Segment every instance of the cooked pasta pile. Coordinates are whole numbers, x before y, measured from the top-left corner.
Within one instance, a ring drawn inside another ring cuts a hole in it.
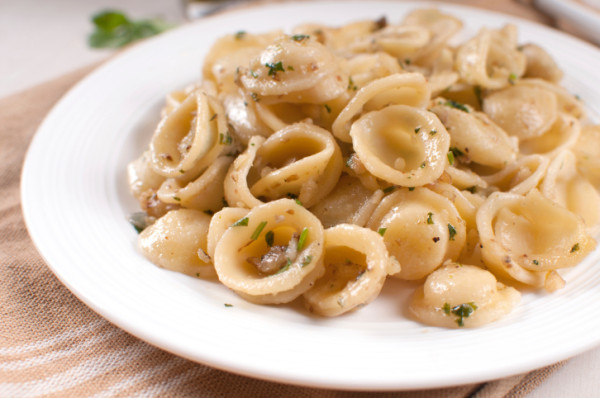
[[[413,11],[395,26],[385,19],[361,21],[338,27],[309,24],[295,27],[291,33],[275,32],[256,34],[241,31],[218,39],[205,58],[201,81],[167,96],[161,119],[146,151],[128,167],[130,187],[142,210],[131,218],[141,230],[139,241],[142,253],[157,266],[203,278],[216,278],[250,303],[279,304],[301,299],[310,313],[334,317],[359,308],[376,299],[388,277],[418,282],[408,311],[421,323],[446,327],[478,327],[503,317],[519,304],[522,287],[553,292],[566,284],[558,270],[576,265],[595,248],[594,236],[600,220],[600,126],[587,122],[582,102],[558,84],[563,74],[549,54],[535,44],[518,44],[516,26],[507,25],[500,29],[485,28],[459,45],[450,40],[462,28],[462,21],[433,9]]]

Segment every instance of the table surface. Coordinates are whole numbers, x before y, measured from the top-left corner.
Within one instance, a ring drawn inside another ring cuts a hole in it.
[[[134,18],[145,18],[159,16],[170,22],[179,23],[184,22],[183,0],[55,0],[47,2],[36,0],[24,0],[16,1],[0,0],[0,50],[3,60],[0,64],[0,98],[19,92],[83,66],[105,59],[113,52],[109,50],[94,50],[87,47],[86,38],[92,28],[89,17],[97,11],[111,8],[125,11]],[[598,397],[600,386],[600,378],[593,375],[600,375],[600,347],[570,359],[565,366],[555,373],[526,397],[533,398]]]

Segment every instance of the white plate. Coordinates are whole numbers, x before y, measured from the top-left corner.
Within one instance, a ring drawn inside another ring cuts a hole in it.
[[[533,4],[541,10],[551,15],[556,19],[560,21],[566,21],[570,24],[568,26],[583,37],[595,42],[596,44],[600,45],[600,0],[584,0],[583,4],[580,0],[534,0]]]
[[[22,177],[22,202],[27,226],[39,251],[62,282],[91,308],[125,330],[157,346],[187,358],[233,372],[276,381],[322,387],[371,390],[429,388],[481,381],[507,376],[547,365],[591,348],[600,342],[600,272],[593,267],[600,257],[598,251],[566,275],[567,287],[553,295],[525,293],[522,305],[507,318],[495,324],[475,330],[448,330],[420,325],[403,317],[403,302],[410,292],[400,283],[389,280],[380,298],[360,311],[337,319],[314,319],[294,308],[257,306],[243,301],[218,283],[199,280],[159,269],[144,259],[135,248],[137,236],[126,217],[138,208],[126,188],[125,165],[138,156],[149,141],[165,94],[198,78],[204,53],[217,36],[242,30],[259,32],[309,21],[333,24],[386,15],[390,21],[399,21],[407,11],[429,5],[422,2],[346,2],[282,3],[227,13],[177,29],[134,47],[92,73],[68,93],[49,114],[34,139],[28,153]],[[599,51],[590,45],[539,25],[491,12],[444,4],[438,7],[461,18],[465,24],[461,40],[475,33],[482,24],[498,28],[508,21],[519,25],[521,42],[532,41],[546,46],[567,73],[566,85],[600,114]]]

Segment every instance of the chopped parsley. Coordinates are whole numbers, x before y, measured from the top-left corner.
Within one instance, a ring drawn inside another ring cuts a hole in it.
[[[539,265],[539,261],[536,259],[535,259],[531,262],[535,265]]]
[[[421,163],[420,168],[425,168],[426,166],[426,162],[425,161]]]
[[[180,202],[181,200],[181,198],[177,196],[173,196],[173,199],[176,201]]]
[[[324,104],[324,106],[327,112],[330,113],[331,113],[331,108],[326,104]]]
[[[379,228],[377,232],[382,236],[384,236],[386,231],[387,231],[387,228],[382,228],[384,227],[380,228]]]
[[[228,145],[232,144],[233,140],[231,136],[227,133],[220,133],[219,136],[219,143],[222,145]]]
[[[252,93],[251,91],[250,96],[255,102],[259,102],[260,100],[260,98],[257,93],[253,92]]]
[[[292,40],[297,42],[301,42],[310,38],[310,36],[305,34],[294,34],[296,35],[292,35],[291,38]]]
[[[267,221],[262,221],[256,228],[251,236],[251,240],[257,240],[260,235],[260,234],[266,225],[267,225]]]
[[[253,78],[257,78],[259,77],[257,72],[252,69],[249,69],[249,73]]]
[[[358,88],[354,82],[351,76],[350,76],[348,80],[348,84],[347,89],[348,90],[356,91]]]
[[[477,186],[473,185],[473,186],[466,188],[466,190],[474,194],[477,190]]]
[[[306,243],[306,241],[308,237],[308,233],[309,231],[307,227],[304,227],[300,234],[297,245],[297,250],[299,251],[303,249]]]
[[[396,188],[396,186],[394,185],[387,187],[383,189],[384,194],[385,193],[388,193],[393,192]]]
[[[415,189],[415,187],[409,187],[408,190],[410,191],[414,191]]]
[[[518,77],[515,73],[511,73],[509,76],[508,80],[511,85],[514,85]]]
[[[433,129],[428,133],[433,136],[434,135],[438,132],[437,131],[436,129]]]
[[[415,134],[418,134],[421,129],[421,127],[419,126],[414,129]]]
[[[245,218],[240,219],[233,224],[232,223],[232,227],[244,226],[248,226],[249,219],[248,218],[248,217],[243,217]]]
[[[570,253],[572,253],[578,251],[580,247],[579,244],[580,243],[575,243],[577,244],[573,245],[570,251]]]
[[[448,223],[449,239],[450,240],[454,240],[457,233],[457,232],[454,226],[449,223]]]
[[[428,213],[427,224],[434,224],[433,218],[431,217],[433,217],[433,213],[431,212]]]
[[[286,263],[286,264],[279,269],[274,275],[276,275],[284,272],[287,271],[292,263],[292,262],[288,257]]]
[[[444,102],[443,105],[451,107],[468,113],[470,112],[468,108],[463,104],[451,99]]]
[[[475,86],[474,89],[474,93],[477,99],[479,106],[481,107],[483,103],[482,95],[482,91],[480,86]]]
[[[265,234],[265,240],[268,246],[271,247],[273,246],[274,242],[274,232],[271,230]]]
[[[448,161],[450,165],[453,165],[455,161],[454,155],[452,151],[449,151],[447,154]]]
[[[477,305],[472,302],[468,302],[470,303],[465,303],[452,307],[447,303],[445,303],[442,309],[446,315],[454,314],[457,317],[456,322],[459,327],[464,327],[464,318],[468,318],[474,311],[478,309]]]
[[[309,255],[305,257],[302,262],[301,265],[303,267],[307,266],[312,261],[312,257],[313,256]]]
[[[246,35],[247,32],[242,30],[240,30],[234,34],[234,38],[237,40],[239,40],[243,39]]]
[[[458,148],[456,147],[450,147],[449,150],[451,151],[453,160],[455,160],[460,157],[463,156],[464,156],[464,152]],[[452,161],[451,165],[453,163]],[[449,160],[450,162],[450,157]]]
[[[224,303],[224,306],[227,307],[233,307],[233,305],[228,303]]]
[[[285,70],[283,66],[282,61],[280,61],[276,63],[267,63],[266,62],[265,67],[269,68],[268,76],[272,76],[277,76],[276,75],[278,71],[285,72]]]

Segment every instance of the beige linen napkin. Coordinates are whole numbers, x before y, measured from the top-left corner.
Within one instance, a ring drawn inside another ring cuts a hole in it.
[[[51,272],[32,244],[25,227],[20,206],[19,181],[25,152],[36,129],[48,111],[66,91],[93,68],[88,67],[0,101],[0,364],[0,397],[40,396],[51,397],[120,396],[203,397],[383,397],[454,398],[523,397],[563,364],[561,363],[528,373],[486,383],[442,389],[407,392],[366,393],[316,389],[264,381],[232,374],[183,359],[141,341],[109,323],[80,302]],[[497,1],[497,5],[506,5],[505,11],[540,20],[533,10],[509,1]]]

